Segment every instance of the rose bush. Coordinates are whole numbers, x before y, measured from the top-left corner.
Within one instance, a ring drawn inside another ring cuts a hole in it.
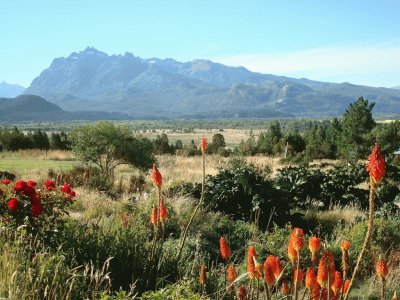
[[[42,185],[38,185],[34,180],[19,180],[14,183],[6,179],[0,182],[0,219],[3,226],[16,226],[27,225],[29,230],[40,231],[55,231],[62,220],[62,216],[68,213],[66,209],[73,203],[76,194],[67,182],[63,186],[57,187],[56,183],[51,180],[46,180]]]

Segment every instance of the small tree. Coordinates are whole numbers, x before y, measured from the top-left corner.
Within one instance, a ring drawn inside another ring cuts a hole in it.
[[[119,126],[114,126],[111,122],[101,121],[96,123],[80,127],[72,131],[70,137],[72,144],[72,149],[77,158],[86,163],[93,163],[99,167],[102,179],[107,180],[113,177],[115,168],[121,164],[128,164],[141,169],[148,169],[155,161],[153,153],[153,147],[151,141],[141,136],[135,137],[127,127]]]
[[[226,143],[223,135],[219,133],[213,135],[212,141],[209,147],[209,148],[212,152],[213,153],[218,154],[222,153],[226,146]]]

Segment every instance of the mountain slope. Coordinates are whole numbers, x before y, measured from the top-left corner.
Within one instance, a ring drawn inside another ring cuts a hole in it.
[[[10,84],[3,81],[3,82],[0,83],[0,97],[11,97],[9,98],[15,97],[23,93],[25,89],[25,88],[19,85],[15,84]]]
[[[339,84],[292,78],[252,72],[242,67],[231,67],[205,60],[197,60],[182,63],[172,59],[142,59],[129,53],[110,56],[93,48],[88,48],[78,53],[72,53],[68,58],[56,58],[49,68],[43,71],[32,83],[25,93],[39,95],[67,110],[100,110],[109,112],[124,113],[134,118],[149,116],[159,118],[184,116],[189,117],[233,117],[238,116],[259,117],[331,115],[342,114],[349,104],[360,96],[376,102],[375,112],[400,113],[400,89],[375,88],[344,83]]]

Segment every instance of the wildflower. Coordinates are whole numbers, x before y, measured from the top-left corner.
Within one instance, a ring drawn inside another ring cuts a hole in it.
[[[31,213],[33,217],[37,217],[42,214],[43,210],[43,208],[41,204],[39,203],[32,203],[31,208]]]
[[[275,278],[274,273],[272,267],[268,261],[269,260],[266,260],[263,265],[264,276],[264,280],[266,284],[270,287],[274,284]]]
[[[343,294],[347,294],[350,283],[350,280],[348,279],[346,280],[345,281],[343,285]]]
[[[47,191],[51,191],[56,188],[56,187],[55,183],[51,180],[46,180],[44,183],[44,185]]]
[[[5,180],[2,180],[2,184],[7,185],[11,183],[11,181],[7,179],[3,179]]]
[[[62,191],[67,194],[69,194],[73,191],[72,190],[69,184],[67,183],[63,183],[65,184],[61,187],[61,191]]]
[[[159,216],[162,223],[166,223],[165,222],[167,218],[167,208],[165,206],[163,199],[161,199],[159,205]]]
[[[200,284],[205,285],[207,281],[206,270],[207,269],[205,264],[203,263],[201,266],[200,272],[199,279]]]
[[[158,212],[157,208],[153,207],[151,214],[150,221],[154,226],[157,226],[158,222]]]
[[[38,183],[33,180],[28,180],[27,183],[27,185],[31,187],[35,187],[37,184]]]
[[[333,283],[331,287],[335,295],[335,296],[339,294],[341,290],[342,286],[342,277],[340,272],[338,271],[336,271],[334,275],[334,278]]]
[[[292,240],[292,244],[293,248],[296,252],[300,252],[304,247],[304,232],[302,229],[298,228],[294,228],[290,238]]]
[[[206,148],[207,150],[208,143],[207,139],[203,136],[201,140],[200,147],[203,154],[205,154]]]
[[[243,300],[247,298],[247,290],[245,285],[241,285],[239,289],[239,291],[238,296],[240,300]]]
[[[311,291],[313,287],[317,285],[318,284],[316,275],[313,268],[308,268],[306,272],[305,283],[306,287]]]
[[[321,257],[319,264],[317,275],[317,280],[319,284],[321,287],[325,287],[327,284],[329,274],[328,273],[328,268],[325,257]]]
[[[368,158],[367,165],[367,171],[369,172],[370,178],[372,183],[375,184],[379,183],[381,181],[385,174],[385,162],[383,157],[380,151],[380,148],[378,144],[375,144],[375,146]]]
[[[247,267],[247,271],[249,274],[250,279],[254,279],[256,276],[258,279],[259,275],[259,272],[256,267],[258,264],[256,266],[256,260],[257,254],[254,247],[252,246],[250,246],[248,250]]]
[[[288,282],[286,281],[284,281],[282,282],[281,291],[284,296],[288,296],[290,292],[290,288]]]
[[[13,198],[9,200],[7,206],[10,211],[16,211],[18,209],[19,205],[19,203],[17,199],[15,198]]]
[[[279,278],[283,270],[283,268],[280,262],[280,260],[278,256],[268,256],[266,260],[270,265],[274,274],[275,278]]]
[[[155,186],[159,189],[161,189],[162,183],[162,176],[160,172],[158,170],[155,164],[153,164],[153,167],[151,175],[152,181]]]
[[[232,285],[235,280],[236,280],[238,275],[237,274],[236,270],[233,264],[232,263],[227,266],[227,276],[229,284]]]
[[[293,266],[296,264],[297,260],[297,253],[294,248],[293,245],[293,241],[294,240],[290,239],[288,245],[288,256],[291,261],[291,262]]]
[[[379,256],[376,266],[376,272],[377,276],[384,280],[388,273],[388,267],[386,261],[385,261]]]
[[[28,185],[26,184],[28,183],[23,180],[18,180],[15,185],[15,191],[18,192],[22,193],[26,188]]]
[[[311,259],[314,265],[316,262],[317,258],[317,254],[321,247],[321,239],[313,236],[314,237],[310,237],[309,242],[309,249],[311,253]]]
[[[231,251],[229,246],[224,236],[221,236],[219,241],[220,247],[220,252],[223,260],[225,260],[229,259],[231,255]]]
[[[317,284],[315,285],[314,285],[310,291],[310,299],[313,300],[318,300],[320,297],[320,288],[318,284]]]
[[[348,251],[351,246],[351,243],[349,241],[343,240],[341,243],[341,248],[343,252]]]
[[[301,285],[301,284],[303,280],[303,271],[301,270],[296,269],[294,272],[293,279],[295,285]]]

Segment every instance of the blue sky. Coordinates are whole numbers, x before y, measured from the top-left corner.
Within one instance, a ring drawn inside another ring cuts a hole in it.
[[[157,57],[162,58],[172,58],[182,61],[203,58],[235,66],[242,65],[253,71],[336,82],[346,81],[358,84],[389,87],[400,85],[400,1],[396,0],[290,0],[247,0],[238,1],[212,0],[145,0],[141,1],[131,0],[96,1],[88,0],[0,0],[0,80],[27,86],[41,71],[49,66],[55,57],[68,56],[71,52],[84,50],[89,45],[111,55],[130,52],[143,58]]]

